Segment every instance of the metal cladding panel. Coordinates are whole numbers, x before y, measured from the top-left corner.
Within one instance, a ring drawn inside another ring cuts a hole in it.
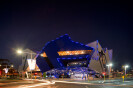
[[[112,57],[113,51],[112,49],[110,50],[108,50],[109,57],[110,61],[112,61]]]
[[[48,58],[50,62],[53,66],[55,68],[60,68],[60,63],[59,65],[57,59],[59,56],[57,52],[58,50],[58,46],[54,43],[56,42],[54,42],[50,43],[46,48],[45,46],[45,50],[44,50],[47,55]]]
[[[93,47],[95,50],[96,51],[98,47],[97,44],[98,46],[98,40],[95,41],[87,44],[87,46]]]
[[[46,61],[45,61],[43,57],[39,56],[36,58],[36,61],[37,65],[42,73],[47,71],[51,69],[50,68]]]
[[[87,44],[87,45],[94,48],[95,50],[95,51],[92,56],[91,59],[98,60],[99,58],[98,43],[98,40],[95,41]]]
[[[94,54],[92,55],[91,60],[89,66],[89,68],[96,71],[97,72],[101,73],[106,70],[103,68],[106,68],[106,64],[110,62],[110,58],[112,58],[112,50],[108,50],[106,47],[105,50],[103,49],[98,41],[99,40],[92,42],[88,44],[87,45],[94,48],[95,50]]]
[[[99,73],[102,73],[103,71],[101,67],[101,65],[99,61],[92,59],[91,60],[89,66],[89,68]]]
[[[107,47],[105,53],[107,63],[106,61],[107,65],[110,61],[108,50]]]

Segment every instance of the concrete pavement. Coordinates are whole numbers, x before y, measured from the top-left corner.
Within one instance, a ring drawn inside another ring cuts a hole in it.
[[[133,78],[129,78],[125,79],[124,83],[122,79],[105,80],[106,81],[102,80],[95,80],[91,81],[85,80],[71,80],[73,79],[69,80],[70,79],[64,79],[54,80],[55,82],[68,83],[78,84],[82,84],[95,85],[102,85],[111,86],[115,86],[128,87],[133,87]]]

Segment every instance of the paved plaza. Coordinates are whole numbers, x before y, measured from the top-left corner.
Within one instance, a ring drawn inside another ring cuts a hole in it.
[[[41,79],[43,80],[35,79],[37,80],[33,79],[31,81],[31,79],[15,80],[0,80],[0,88],[133,88],[133,78],[127,78],[129,79],[125,79],[124,83],[122,79],[104,80],[106,81],[101,80],[89,81],[85,80],[87,81],[75,80],[62,79],[56,80],[45,80]]]

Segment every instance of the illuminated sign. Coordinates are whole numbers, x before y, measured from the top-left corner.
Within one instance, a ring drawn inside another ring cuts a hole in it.
[[[36,60],[32,59],[27,59],[29,67],[30,70],[34,70],[35,68]]]

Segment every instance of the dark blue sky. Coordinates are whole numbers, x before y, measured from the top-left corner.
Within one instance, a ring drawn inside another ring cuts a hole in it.
[[[22,2],[18,0],[17,1],[5,0],[7,1],[2,0],[5,2],[0,1],[0,57],[9,59],[17,66],[19,63],[21,58],[15,54],[15,49],[19,48],[29,48],[39,50],[41,50],[45,43],[54,39],[62,35],[67,34],[75,41],[80,42],[86,44],[93,41],[98,40],[103,47],[108,47],[109,49],[113,49],[113,60],[116,65],[120,63],[122,64],[126,64],[126,63],[131,65],[133,61],[132,56],[133,51],[131,50],[133,49],[132,44],[133,46],[132,37],[132,9],[130,2],[121,2],[123,1],[115,2],[83,2],[79,1],[75,2],[58,2],[48,1],[50,2],[32,1],[34,0]]]

